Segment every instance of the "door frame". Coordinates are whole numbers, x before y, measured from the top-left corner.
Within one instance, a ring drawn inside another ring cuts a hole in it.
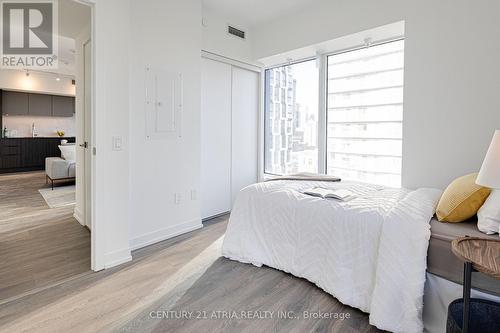
[[[94,142],[92,136],[92,123],[93,119],[92,114],[92,76],[92,39],[90,38],[83,43],[82,51],[83,59],[83,85],[84,89],[83,102],[83,130],[83,137],[84,141],[89,143],[89,146],[85,150],[83,163],[84,171],[83,173],[84,177],[84,205],[83,218],[84,226],[89,227],[92,233],[92,181],[88,181],[92,179],[92,143]],[[90,70],[90,113],[88,109],[86,94],[87,96],[87,58],[86,47],[90,46],[90,64],[89,62]],[[87,137],[87,131],[91,131],[89,137]],[[90,116],[90,122],[87,121]],[[86,161],[90,158],[90,162]]]
[[[90,92],[91,98],[90,114],[91,119],[90,130],[91,144],[88,148],[90,151],[90,177],[85,177],[86,187],[90,187],[90,193],[88,196],[90,201],[91,251],[91,270],[96,271],[104,269],[104,239],[102,233],[102,227],[97,223],[96,214],[96,185],[96,164],[95,160],[96,126],[96,75],[96,46],[95,48],[96,35],[95,22],[96,0],[72,0],[90,7],[91,15],[90,30],[91,52],[91,62],[90,60],[91,72]],[[84,222],[89,219],[85,216],[86,212],[84,212]],[[90,204],[85,201],[85,205]],[[83,171],[88,174],[87,170]]]

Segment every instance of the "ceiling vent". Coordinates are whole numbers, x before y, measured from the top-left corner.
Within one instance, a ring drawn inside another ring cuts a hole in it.
[[[242,39],[245,39],[245,31],[243,31],[232,26],[228,25],[228,33]]]

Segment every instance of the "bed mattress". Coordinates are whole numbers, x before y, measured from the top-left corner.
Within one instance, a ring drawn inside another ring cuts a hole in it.
[[[468,235],[478,237],[495,239],[499,239],[499,235],[488,235],[480,232],[477,227],[477,220],[475,219],[460,223],[446,223],[440,222],[434,218],[431,221],[431,236],[428,250],[427,267],[427,271],[433,274],[454,282],[461,284],[463,277],[463,262],[458,259],[451,251],[451,243],[454,239]],[[472,287],[485,292],[500,295],[500,283],[496,280],[483,274],[474,274],[472,281]]]

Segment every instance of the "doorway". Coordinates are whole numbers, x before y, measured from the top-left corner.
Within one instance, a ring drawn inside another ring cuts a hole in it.
[[[53,71],[41,70],[1,71],[0,102],[2,136],[0,144],[0,260],[3,264],[0,274],[0,304],[21,296],[38,291],[91,271],[91,181],[91,149],[79,147],[83,143],[88,148],[91,142],[92,84],[91,5],[74,0],[59,0],[59,68]],[[76,205],[79,199],[83,205]]]

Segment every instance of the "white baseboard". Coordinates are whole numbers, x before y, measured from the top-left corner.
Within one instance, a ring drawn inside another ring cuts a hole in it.
[[[104,266],[105,269],[113,267],[132,260],[132,258],[131,253],[129,248],[125,248],[125,249],[118,250],[110,253],[106,253],[104,257],[105,257],[105,261]]]
[[[135,250],[158,242],[163,241],[168,239],[203,227],[201,219],[194,219],[173,226],[161,229],[141,235],[130,240],[130,244],[131,250]]]
[[[75,207],[73,216],[81,225],[85,226],[85,224],[82,212]]]

